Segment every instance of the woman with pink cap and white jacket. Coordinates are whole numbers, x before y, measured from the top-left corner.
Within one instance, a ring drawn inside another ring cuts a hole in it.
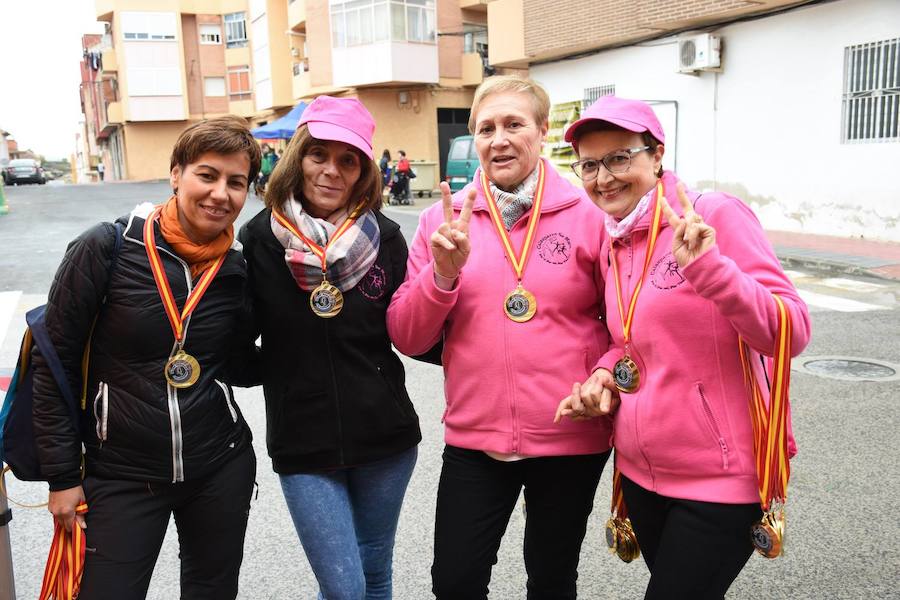
[[[402,501],[416,461],[420,433],[417,416],[404,386],[404,368],[388,337],[385,316],[392,295],[405,277],[407,247],[398,225],[380,213],[382,190],[380,171],[373,159],[372,140],[375,124],[370,112],[356,99],[319,96],[304,110],[298,128],[269,180],[264,209],[241,230],[256,323],[261,336],[262,375],[266,405],[268,450],[301,543],[321,589],[319,597],[330,600],[389,599],[392,594],[392,553]]]
[[[722,598],[752,553],[751,528],[762,516],[748,389],[739,345],[742,340],[757,358],[751,366],[757,377],[763,375],[759,355],[772,356],[779,333],[779,305],[786,309],[792,335],[789,355],[799,355],[810,338],[810,323],[807,308],[781,267],[754,213],[737,198],[718,192],[701,194],[685,190],[675,174],[662,168],[665,134],[649,104],[611,96],[598,99],[566,133],[566,140],[572,142],[580,159],[572,166],[593,202],[606,213],[604,228],[608,237],[602,252],[607,321],[615,346],[596,364],[597,372],[614,373],[621,400],[614,418],[614,443],[625,505],[651,576],[645,598]],[[568,414],[577,403],[568,397],[560,406],[560,414]]]
[[[579,554],[598,481],[609,454],[610,425],[606,419],[553,424],[558,398],[589,377],[592,366],[608,349],[608,333],[601,319],[603,282],[600,273],[602,218],[581,190],[564,180],[539,154],[548,129],[549,98],[542,88],[530,80],[504,75],[487,79],[475,92],[469,127],[473,134],[481,166],[473,182],[451,198],[448,186],[442,184],[443,202],[423,212],[410,252],[406,280],[394,296],[388,311],[388,329],[397,348],[407,354],[420,354],[442,339],[446,402],[443,465],[438,489],[432,588],[438,599],[486,599],[493,564],[510,516],[523,489],[527,507],[524,552],[529,600],[575,598]],[[601,394],[585,402],[610,404],[610,396]]]

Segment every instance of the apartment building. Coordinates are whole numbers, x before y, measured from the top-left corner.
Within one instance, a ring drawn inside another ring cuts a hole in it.
[[[103,160],[108,178],[138,180],[168,177],[171,150],[178,135],[191,122],[228,113],[251,117],[255,114],[250,76],[251,60],[245,0],[96,0],[97,20],[106,23],[106,33],[97,40],[86,40],[82,74],[82,99],[85,118],[84,144],[87,148],[86,172],[95,171],[98,160]]]
[[[731,192],[750,204],[766,228],[900,241],[900,180],[890,175],[900,163],[900,4],[894,0],[844,0],[799,2],[786,0],[648,0],[639,4],[597,0],[496,0],[488,4],[489,56],[492,66],[529,67],[531,76],[546,86],[557,113],[564,116],[551,131],[549,152],[564,157],[566,149],[556,145],[567,119],[577,118],[577,111],[606,93],[653,102],[668,136],[663,166],[674,169],[693,187]]]

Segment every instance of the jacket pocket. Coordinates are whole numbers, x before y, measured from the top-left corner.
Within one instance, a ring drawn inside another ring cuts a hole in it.
[[[236,410],[233,403],[233,400],[229,386],[223,382],[216,379],[215,382],[222,390],[226,406],[234,423],[236,424],[238,419]]]
[[[390,395],[402,417],[409,419],[409,410],[403,403],[403,396],[399,394],[385,367],[379,365],[376,367],[386,385]]]
[[[101,443],[107,440],[108,436],[108,420],[109,404],[108,387],[107,383],[99,382],[98,391],[93,403],[93,410],[96,423],[96,434],[98,439]]]
[[[702,383],[697,382],[696,386],[702,409],[709,428],[720,450],[722,458],[722,468],[726,471],[729,467],[729,453],[728,446],[724,437],[720,423],[710,405],[705,394]]]

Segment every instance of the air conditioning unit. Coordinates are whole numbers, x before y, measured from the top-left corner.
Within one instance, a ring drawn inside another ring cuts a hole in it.
[[[677,45],[678,55],[678,72],[685,73],[693,73],[697,71],[715,69],[720,68],[721,37],[709,34],[700,34],[690,37],[680,38]]]

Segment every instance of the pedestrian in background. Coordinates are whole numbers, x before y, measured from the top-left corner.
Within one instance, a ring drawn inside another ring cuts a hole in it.
[[[486,599],[493,565],[511,513],[523,488],[527,508],[524,552],[529,600],[575,598],[579,555],[598,480],[609,454],[610,423],[606,420],[552,423],[559,398],[590,377],[590,367],[607,351],[608,334],[601,318],[604,285],[599,270],[603,218],[580,189],[565,181],[539,153],[548,131],[549,99],[542,87],[527,79],[503,75],[486,79],[475,92],[469,124],[481,165],[473,181],[451,198],[448,184],[441,183],[442,203],[423,212],[411,249],[405,281],[394,296],[388,314],[388,329],[397,348],[407,354],[420,354],[442,339],[446,406],[444,419],[446,443],[437,497],[432,585],[437,599]],[[584,399],[608,407],[611,399],[601,384],[593,386],[601,396]]]
[[[755,215],[744,203],[728,194],[687,192],[675,173],[663,169],[665,134],[651,107],[643,102],[610,96],[599,99],[564,134],[580,158],[572,166],[594,203],[606,213],[604,229],[608,237],[600,262],[606,282],[606,318],[615,346],[596,365],[610,388],[614,370],[622,399],[615,416],[616,467],[621,471],[624,501],[651,577],[645,599],[721,599],[752,553],[750,527],[761,519],[761,510],[747,385],[739,349],[741,339],[757,354],[771,356],[777,337],[779,311],[773,295],[779,295],[791,317],[793,342],[789,354],[798,355],[809,341],[810,323],[806,306],[783,271]],[[562,413],[572,409],[570,397],[561,404]],[[759,359],[755,361],[757,376],[762,376]]]
[[[262,367],[267,419],[267,446],[302,546],[320,587],[320,599],[386,599],[392,596],[392,559],[395,533],[406,488],[415,465],[420,434],[417,415],[407,393],[403,365],[391,347],[385,320],[388,303],[405,276],[407,248],[398,225],[378,212],[382,203],[380,174],[371,149],[375,120],[357,99],[320,96],[308,106],[270,182],[265,208],[244,227],[240,234],[248,264],[255,314],[262,342]]]
[[[117,256],[114,224],[102,222],[71,242],[51,287],[45,316],[47,329],[73,388],[89,390],[81,425],[71,422],[67,406],[42,355],[34,353],[34,430],[41,467],[50,484],[49,511],[70,530],[74,522],[88,530],[81,600],[133,600],[144,598],[172,514],[176,522],[181,563],[181,598],[235,598],[256,465],[248,427],[233,399],[230,383],[242,384],[247,357],[241,352],[252,344],[244,260],[234,246],[233,222],[241,210],[260,163],[259,149],[242,118],[229,116],[196,123],[179,136],[170,159],[173,196],[159,206],[142,205],[130,215],[119,219],[125,233]],[[82,361],[88,351],[87,381],[81,382]],[[89,509],[85,516],[75,514],[76,506],[86,501]]]
[[[101,183],[104,181],[105,167],[102,161],[100,161],[97,165],[97,171],[99,180]]]
[[[382,176],[382,182],[383,188],[389,187],[391,180],[391,155],[388,149],[384,149],[379,162],[379,166]]]

